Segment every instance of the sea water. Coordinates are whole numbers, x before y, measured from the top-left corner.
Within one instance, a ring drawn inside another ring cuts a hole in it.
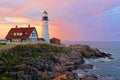
[[[111,60],[107,58],[93,59],[86,60],[87,63],[90,63],[94,65],[94,69],[90,72],[97,75],[105,75],[112,76],[118,80],[120,80],[120,41],[64,41],[63,43],[67,45],[74,44],[81,44],[88,45],[93,48],[97,48],[104,52],[112,54],[112,55],[114,59],[112,60]]]

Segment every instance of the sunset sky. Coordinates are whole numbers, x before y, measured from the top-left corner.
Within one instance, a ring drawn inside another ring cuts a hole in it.
[[[46,10],[48,13],[49,17],[49,21],[50,37],[55,37],[59,38],[63,40],[70,40],[93,41],[120,41],[120,0],[0,0],[0,39],[4,39],[4,38],[9,30],[11,28],[16,26],[14,25],[18,25],[18,27],[27,27],[27,25],[35,26],[37,29],[40,38],[41,24],[41,19],[43,10]]]

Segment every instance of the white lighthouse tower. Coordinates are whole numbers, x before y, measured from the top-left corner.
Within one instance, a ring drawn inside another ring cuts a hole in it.
[[[43,12],[42,21],[42,36],[40,37],[44,38],[47,43],[50,43],[49,36],[48,21],[48,16],[46,11]]]

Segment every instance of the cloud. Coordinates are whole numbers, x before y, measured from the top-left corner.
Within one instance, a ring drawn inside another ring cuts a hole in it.
[[[15,24],[19,23],[24,24],[25,23],[29,23],[31,21],[29,19],[25,18],[12,17],[5,17],[4,20],[5,22],[10,23],[17,23]]]
[[[0,0],[0,6],[5,7],[12,7],[16,8],[21,6],[25,4],[23,3],[27,3],[26,2],[25,0]]]
[[[0,0],[0,16],[2,19],[3,20],[0,19],[0,22],[3,23],[3,22],[7,24],[9,23],[18,24],[31,24],[39,26],[41,26],[41,23],[42,11],[47,9],[49,17],[50,29],[52,35],[50,36],[59,37],[66,40],[108,40],[113,39],[120,40],[120,38],[116,37],[118,36],[118,33],[113,33],[115,32],[119,32],[120,27],[119,29],[120,13],[120,0],[50,0],[52,1],[48,0]],[[89,33],[89,37],[88,35]]]
[[[42,13],[40,12],[43,12],[38,9],[34,10],[36,9],[33,10],[29,10],[25,12],[25,17],[26,17],[34,19],[40,19],[42,15]]]

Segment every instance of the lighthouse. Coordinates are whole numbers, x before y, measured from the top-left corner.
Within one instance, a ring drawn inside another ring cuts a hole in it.
[[[42,32],[41,30],[42,34],[41,32],[42,36],[40,37],[44,38],[47,43],[50,43],[49,37],[49,33],[48,22],[48,15],[46,11],[43,12],[42,21]]]

